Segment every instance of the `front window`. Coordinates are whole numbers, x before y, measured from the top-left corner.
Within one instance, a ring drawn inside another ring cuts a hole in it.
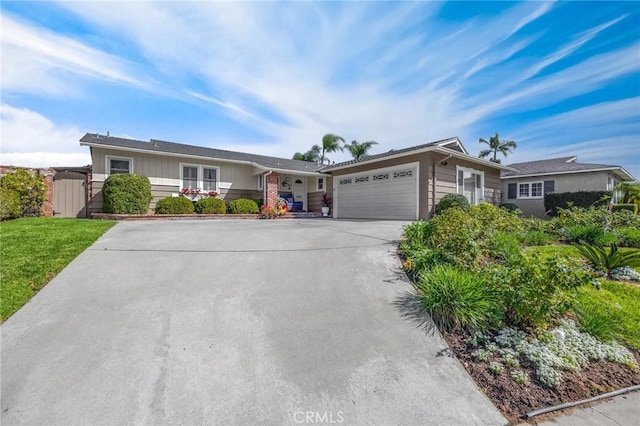
[[[324,178],[322,177],[318,178],[317,179],[317,190],[320,191],[324,191]]]
[[[217,186],[217,169],[213,168],[208,168],[204,167],[203,170],[203,191],[215,191]]]
[[[543,182],[531,182],[527,183],[518,183],[518,199],[536,199],[543,198],[544,193],[543,188]]]
[[[196,189],[203,192],[209,192],[213,191],[218,192],[218,184],[219,168],[215,167],[189,164],[181,164],[181,189]]]
[[[132,160],[133,159],[129,158],[107,157],[107,168],[109,175],[116,174],[128,174],[132,173]]]
[[[457,193],[465,196],[471,205],[477,205],[483,200],[484,194],[484,172],[458,166],[457,169]]]
[[[183,166],[182,181],[182,187],[184,188],[193,189],[198,188],[198,167],[190,166]]]

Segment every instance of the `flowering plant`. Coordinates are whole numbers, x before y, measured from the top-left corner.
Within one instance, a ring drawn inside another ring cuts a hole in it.
[[[201,192],[199,188],[183,188],[181,191],[181,195],[184,196],[191,196],[189,197],[199,196],[204,198],[209,197],[215,197],[219,194],[215,191],[203,192]]]
[[[262,206],[260,210],[261,218],[268,219],[274,219],[285,214],[288,210],[287,206],[286,201],[282,199],[278,199],[275,207],[270,207],[272,206],[266,205]]]

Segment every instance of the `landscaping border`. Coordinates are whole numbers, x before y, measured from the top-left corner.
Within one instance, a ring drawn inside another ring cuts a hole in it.
[[[197,220],[212,219],[216,220],[233,219],[260,219],[260,214],[204,214],[166,215],[160,214],[138,215],[99,213],[91,213],[91,219],[100,219],[126,221],[147,220]],[[307,212],[293,213],[289,212],[278,218],[281,219],[316,218],[323,218],[321,213]]]

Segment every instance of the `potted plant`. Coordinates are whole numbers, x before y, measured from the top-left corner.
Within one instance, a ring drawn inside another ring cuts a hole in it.
[[[331,199],[325,191],[322,196],[322,206],[321,210],[322,210],[323,217],[328,217],[331,205]]]

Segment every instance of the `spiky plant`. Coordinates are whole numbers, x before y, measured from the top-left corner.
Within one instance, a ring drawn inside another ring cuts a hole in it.
[[[619,251],[617,244],[611,244],[611,247],[608,249],[600,245],[594,245],[586,243],[574,244],[574,245],[580,253],[594,269],[609,273],[614,269],[627,266],[632,267],[637,267],[640,263],[640,251],[635,251],[623,252]]]

